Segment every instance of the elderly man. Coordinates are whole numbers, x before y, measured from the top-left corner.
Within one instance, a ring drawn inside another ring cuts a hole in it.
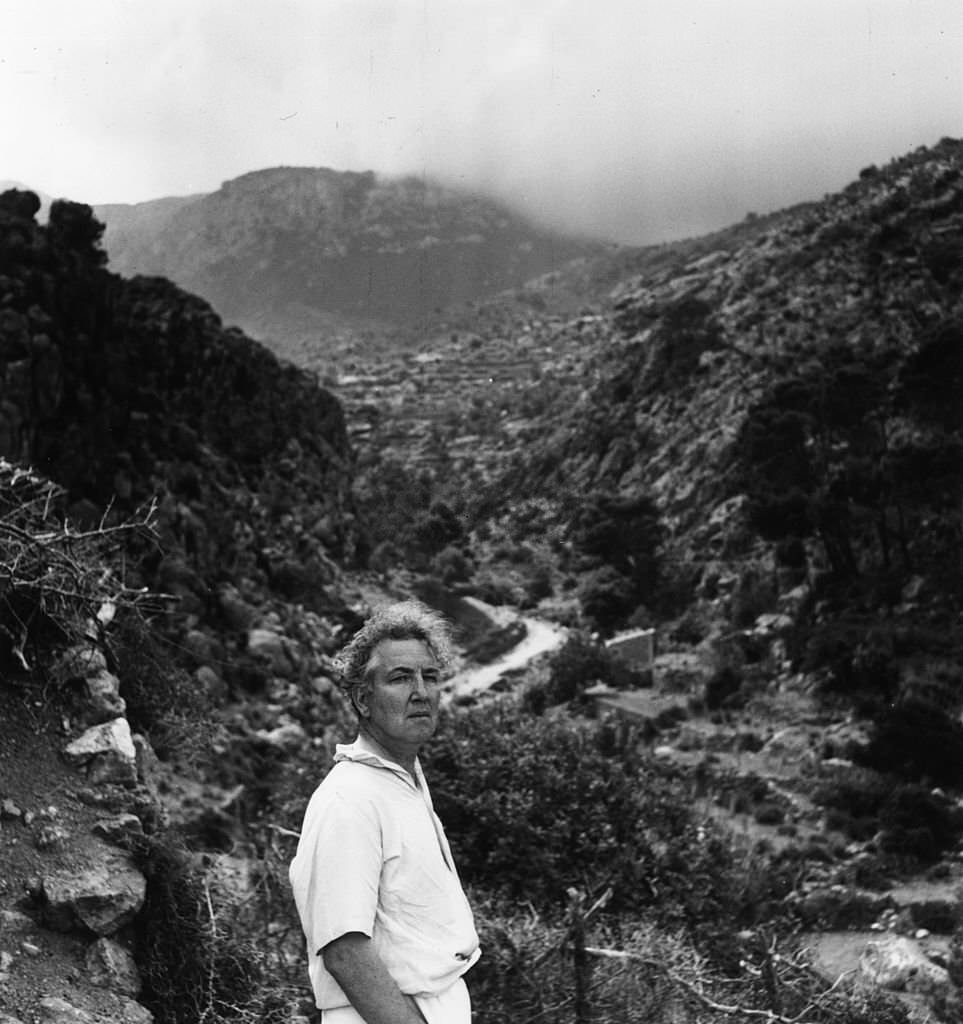
[[[416,601],[392,605],[372,616],[341,653],[342,684],[358,718],[359,732],[354,744],[337,746],[334,766],[313,795],[307,809],[298,849],[290,868],[293,891],[308,946],[309,976],[325,1024],[470,1024],[470,1002],[462,976],[480,955],[472,914],[455,869],[448,841],[437,818],[417,754],[436,729],[441,675],[451,660],[450,632],[444,619]]]

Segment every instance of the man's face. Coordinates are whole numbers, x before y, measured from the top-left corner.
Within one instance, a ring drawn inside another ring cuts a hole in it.
[[[414,757],[418,750],[434,733],[437,723],[441,676],[437,662],[424,642],[416,639],[382,641],[374,648],[367,672],[367,684],[357,698],[367,730],[386,751],[403,761]]]

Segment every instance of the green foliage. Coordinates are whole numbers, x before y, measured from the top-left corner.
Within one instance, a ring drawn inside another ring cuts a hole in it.
[[[646,909],[656,917],[700,930],[718,920],[724,906],[731,909],[731,853],[713,831],[695,818],[683,787],[664,766],[628,755],[610,758],[600,751],[604,739],[602,727],[524,715],[511,703],[499,703],[460,715],[446,723],[426,756],[435,802],[455,850],[460,870],[468,882],[546,907],[564,903],[566,890],[572,886],[594,890],[612,886],[611,908]]]

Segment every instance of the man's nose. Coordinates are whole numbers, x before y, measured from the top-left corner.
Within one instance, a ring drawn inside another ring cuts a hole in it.
[[[429,683],[425,678],[422,672],[419,670],[414,673],[413,680],[413,692],[419,695],[427,696],[429,691]]]

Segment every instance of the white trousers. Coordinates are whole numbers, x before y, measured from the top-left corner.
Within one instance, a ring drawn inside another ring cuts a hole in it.
[[[471,1024],[471,1010],[468,990],[463,980],[459,979],[456,983],[441,993],[433,995],[418,995],[414,997],[428,1024]],[[322,1011],[322,1024],[365,1024],[364,1019],[350,1006]]]

